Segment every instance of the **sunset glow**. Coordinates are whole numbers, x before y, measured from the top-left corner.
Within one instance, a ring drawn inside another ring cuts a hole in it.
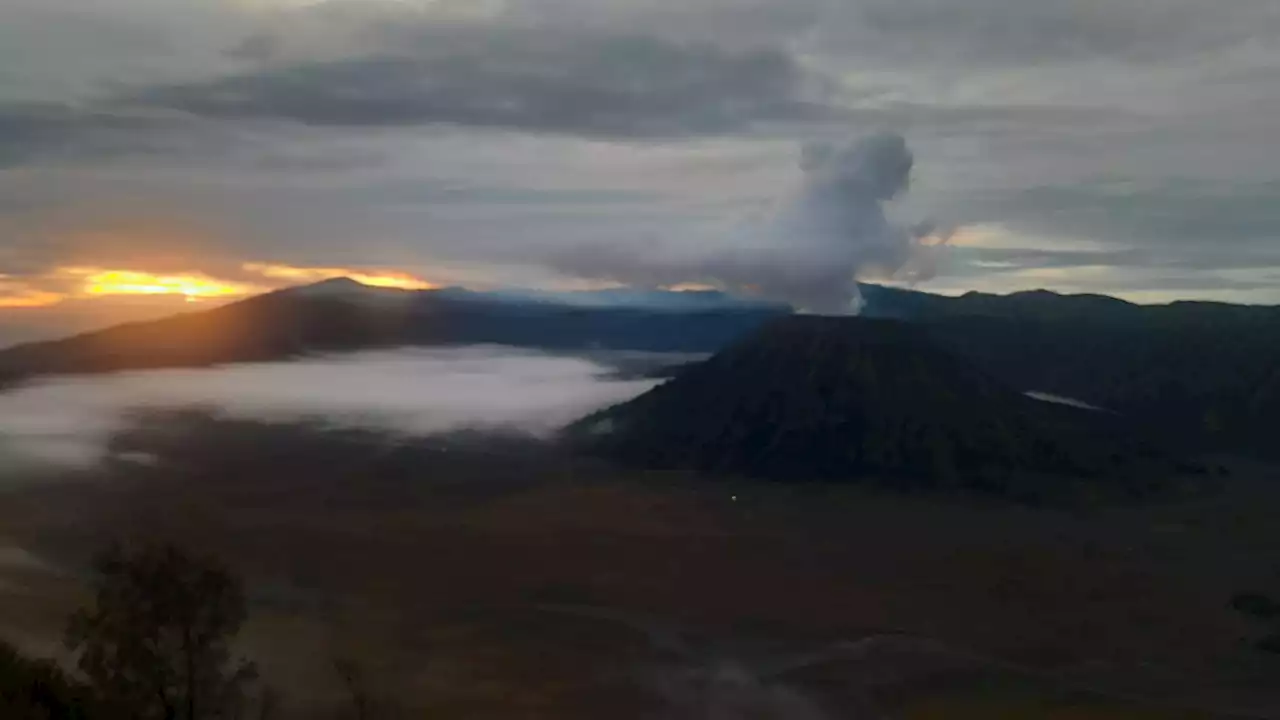
[[[661,289],[671,292],[710,292],[720,290],[717,286],[705,283],[697,282],[688,282],[671,285],[662,286]]]
[[[74,267],[60,269],[58,275],[76,279],[81,283],[80,294],[90,296],[139,295],[182,295],[189,302],[196,302],[202,299],[238,297],[266,291],[262,286],[217,279],[200,273],[156,274],[140,271]]]
[[[196,270],[163,273],[106,266],[61,266],[41,274],[22,278],[0,275],[0,310],[50,307],[71,300],[129,296],[180,297],[191,303],[207,300],[230,300],[268,292],[288,286],[308,284],[345,276],[368,286],[409,290],[425,290],[440,287],[413,275],[395,270],[321,267],[303,267],[266,263],[244,263],[234,279],[220,277]]]
[[[44,307],[57,304],[63,299],[62,295],[30,287],[26,283],[11,281],[0,275],[0,309],[16,309]]]
[[[277,280],[284,280],[297,284],[312,283],[335,278],[346,277],[368,286],[409,290],[424,290],[435,289],[439,286],[409,274],[397,271],[364,269],[304,267],[264,263],[246,263],[241,268],[246,272]]]

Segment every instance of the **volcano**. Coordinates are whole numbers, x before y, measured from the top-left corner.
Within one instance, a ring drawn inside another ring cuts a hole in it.
[[[647,394],[584,419],[569,430],[573,438],[595,451],[632,465],[784,480],[855,480],[873,477],[911,486],[964,486],[1018,494],[1057,479],[1107,478],[1131,486],[1136,476],[1149,476],[1161,453],[1116,429],[1116,419],[1086,410],[1040,402],[1004,385],[967,362],[932,344],[914,326],[890,320],[796,316],[776,321]]]

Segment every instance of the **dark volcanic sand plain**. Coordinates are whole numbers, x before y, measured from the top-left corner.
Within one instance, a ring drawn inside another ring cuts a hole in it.
[[[144,535],[168,538],[222,556],[247,579],[253,617],[242,642],[299,716],[313,716],[343,697],[332,664],[339,657],[360,662],[375,694],[410,717],[507,718],[755,717],[707,708],[706,693],[717,694],[716,708],[767,696],[791,718],[1176,718],[1280,716],[1280,660],[1257,654],[1249,644],[1263,630],[1229,608],[1233,592],[1280,589],[1280,535],[1272,526],[1280,479],[1273,470],[1240,464],[1209,497],[1111,509],[1036,509],[987,500],[897,495],[849,487],[768,485],[616,470],[594,462],[534,454],[473,462],[463,453],[448,454],[413,477],[369,475],[356,464],[303,476],[236,474],[196,480],[142,467],[109,478],[9,487],[0,498],[0,635],[34,652],[55,653],[63,618],[83,597],[76,569],[111,537]],[[787,661],[816,652],[822,661],[786,668]]]

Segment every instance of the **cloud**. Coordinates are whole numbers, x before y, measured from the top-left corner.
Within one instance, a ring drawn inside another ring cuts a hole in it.
[[[199,163],[232,146],[242,152],[257,145],[264,135],[249,128],[213,123],[169,111],[144,108],[127,108],[102,102],[82,103],[7,103],[0,95],[0,168],[98,166],[124,160],[142,161],[162,166],[178,162]],[[275,160],[275,153],[266,152],[267,160]]]
[[[138,144],[131,150],[142,150],[147,148],[145,123],[135,118],[114,114],[83,111],[67,105],[40,103],[0,103],[0,167],[22,164],[34,160],[47,160],[73,156],[100,156],[108,153],[123,140],[135,140]]]
[[[960,4],[943,0],[858,0],[825,24],[831,39],[855,40],[862,45],[858,52],[917,62],[945,58],[965,65],[1021,63],[1029,59],[1039,63],[1107,59],[1129,62],[1167,62],[1228,47],[1259,36],[1261,26],[1274,26],[1276,15],[1265,0],[1246,0],[1216,5],[1193,0],[1125,0],[1022,3],[1015,0],[968,0]]]
[[[20,459],[80,464],[97,462],[111,434],[126,422],[129,410],[152,408],[211,407],[234,417],[288,420],[320,418],[337,425],[384,428],[409,434],[426,434],[473,428],[504,428],[544,435],[602,407],[629,399],[653,387],[655,381],[613,379],[608,368],[587,360],[499,347],[472,347],[460,349],[420,349],[322,357],[277,364],[249,364],[210,369],[124,373],[108,376],[51,379],[0,394],[0,463]]]
[[[0,274],[0,308],[9,309],[43,308],[73,301],[104,297],[135,296],[149,297],[170,296],[193,302],[239,299],[287,287],[309,284],[335,278],[350,278],[368,286],[406,290],[425,290],[441,287],[404,271],[363,267],[305,267],[263,262],[245,262],[220,277],[198,270],[153,271],[142,269],[88,266],[58,266],[43,272],[29,274],[19,278]]]
[[[706,283],[785,302],[810,311],[835,314],[858,312],[861,304],[856,279],[869,273],[891,277],[904,272],[913,277],[933,275],[932,253],[945,237],[935,237],[931,226],[905,227],[888,219],[883,205],[906,191],[915,160],[902,135],[883,133],[845,143],[814,143],[804,146],[798,162],[803,173],[798,190],[776,189],[779,197],[789,197],[767,218],[757,223],[743,222],[717,240],[677,249],[650,246],[645,252],[638,249],[570,252],[560,258],[561,267],[588,276],[605,276],[619,281],[668,286],[684,282]]]
[[[339,2],[293,10],[275,29],[253,32],[221,52],[234,63],[207,62],[202,71],[173,73],[182,80],[164,82],[154,73],[123,74],[86,91],[55,100],[8,99],[0,81],[0,167],[55,163],[107,162],[133,157],[195,161],[231,147],[289,142],[281,122],[333,128],[392,128],[436,125],[612,138],[666,138],[742,131],[766,123],[808,123],[837,119],[841,112],[832,100],[834,82],[797,62],[787,50],[770,44],[731,49],[708,41],[677,41],[657,35],[512,26],[488,22],[440,23],[436,17],[393,8],[395,22],[362,6]],[[298,52],[283,51],[308,35],[289,24],[309,27],[318,22],[346,41],[304,42]],[[323,158],[274,157],[269,147],[262,155],[275,164],[325,162]]]
[[[224,52],[228,57],[259,62],[264,62],[274,57],[279,51],[277,36],[265,33],[254,33],[227,50]]]
[[[60,264],[134,268],[139,250],[62,243],[63,230],[100,229],[116,234],[150,213],[217,230],[170,265],[225,278],[247,259],[309,269],[376,264],[436,281],[440,263],[465,265],[478,283],[546,285],[575,280],[670,284],[696,261],[726,278],[755,275],[753,253],[806,182],[793,157],[803,143],[889,131],[908,137],[919,164],[911,191],[886,208],[887,217],[936,217],[956,226],[997,225],[1020,239],[1017,248],[962,248],[924,289],[1056,288],[1240,298],[1239,266],[1275,264],[1275,170],[1280,160],[1271,119],[1280,113],[1280,17],[1272,0],[1123,0],[1063,2],[908,0],[691,0],[681,3],[611,0],[232,2],[168,0],[9,0],[0,4],[0,266],[14,284]],[[811,273],[776,280],[803,290]],[[1249,289],[1250,297],[1280,299],[1273,291]],[[928,261],[907,272],[929,275]],[[1093,242],[1087,254],[1070,243]]]
[[[315,125],[386,126],[445,124],[599,136],[654,137],[734,131],[758,122],[814,119],[825,111],[820,83],[781,51],[766,49],[736,52],[709,45],[680,44],[644,36],[549,36],[497,33],[423,46],[414,54],[373,55],[269,69],[210,82],[153,87],[128,98],[133,103],[211,117],[280,119]]]
[[[295,285],[314,283],[335,278],[349,278],[368,286],[375,287],[418,291],[438,288],[439,286],[407,273],[391,270],[377,270],[346,268],[298,267],[278,264],[253,262],[242,265],[242,271],[268,279]]]
[[[1263,247],[1275,237],[1280,224],[1280,181],[1244,182],[1189,182],[1185,180],[1168,180],[1161,182],[1096,182],[1087,184],[1031,187],[1012,193],[1007,199],[1001,215],[1028,228],[1048,221],[1061,232],[1086,237],[1105,235],[1117,242],[1150,245],[1154,240],[1171,246],[1182,245],[1205,249],[1210,242],[1219,253],[1224,246],[1256,244]],[[1274,258],[1280,262],[1280,252]]]
[[[0,274],[0,309],[9,309],[36,308],[48,306],[60,302],[63,296],[59,293],[47,291],[35,286],[25,280],[16,280]]]

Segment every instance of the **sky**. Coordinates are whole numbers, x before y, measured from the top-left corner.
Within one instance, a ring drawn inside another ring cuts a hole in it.
[[[351,273],[382,285],[578,288],[691,284],[786,295],[798,282],[758,282],[723,270],[763,242],[791,248],[785,219],[812,196],[814,148],[855,148],[868,137],[903,137],[913,161],[899,191],[876,199],[858,226],[932,248],[924,272],[914,257],[856,266],[861,275],[945,293],[1033,289],[1107,293],[1146,303],[1188,298],[1280,304],[1280,142],[1280,4],[1270,0],[222,0],[0,0],[0,344],[212,304],[298,282]]]

